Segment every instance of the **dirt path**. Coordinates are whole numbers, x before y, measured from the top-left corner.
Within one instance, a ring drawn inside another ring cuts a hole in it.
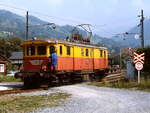
[[[43,113],[150,113],[150,93],[143,92],[137,91],[133,91],[116,89],[106,88],[102,87],[88,86],[84,84],[77,84],[79,85],[74,85],[64,86],[56,88],[53,89],[58,90],[72,94],[72,96],[69,101],[64,104],[64,105],[53,108],[46,108],[38,110],[38,112]]]

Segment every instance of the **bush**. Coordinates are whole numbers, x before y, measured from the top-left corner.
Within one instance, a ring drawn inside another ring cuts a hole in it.
[[[145,53],[145,56],[144,67],[142,71],[144,76],[146,77],[150,77],[150,47],[145,47],[147,48],[138,48],[136,52],[140,54],[143,53]]]

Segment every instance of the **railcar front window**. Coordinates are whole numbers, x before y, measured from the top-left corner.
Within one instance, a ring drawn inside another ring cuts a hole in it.
[[[29,46],[31,47],[27,47],[27,56],[30,56],[35,55],[35,46]]]
[[[37,47],[38,55],[46,55],[46,46],[39,46]]]

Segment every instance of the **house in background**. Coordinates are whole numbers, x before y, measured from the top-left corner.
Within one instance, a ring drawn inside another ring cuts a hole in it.
[[[2,75],[6,74],[6,63],[10,61],[6,58],[6,57],[1,54],[0,55],[0,75]]]
[[[18,67],[18,71],[19,70],[23,62],[23,53],[21,52],[12,52],[12,53],[9,59],[10,59],[11,63],[13,66],[17,66]]]

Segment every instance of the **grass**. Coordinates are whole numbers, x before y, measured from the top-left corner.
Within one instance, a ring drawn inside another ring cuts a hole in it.
[[[13,76],[0,76],[0,82],[20,82],[21,80],[22,79],[17,79]]]
[[[65,93],[54,93],[56,94],[49,95],[33,96],[22,96],[14,97],[16,96],[12,97],[6,97],[0,98],[0,113],[22,113],[34,111],[38,108],[53,107],[57,106],[64,103],[67,98],[71,96],[70,95]]]
[[[150,79],[143,79],[142,77],[141,82],[142,83],[138,84],[137,81],[131,81],[121,80],[117,82],[111,83],[106,83],[98,82],[94,82],[88,83],[88,85],[92,85],[100,87],[105,87],[116,88],[127,89],[136,90],[140,90],[150,92]]]

